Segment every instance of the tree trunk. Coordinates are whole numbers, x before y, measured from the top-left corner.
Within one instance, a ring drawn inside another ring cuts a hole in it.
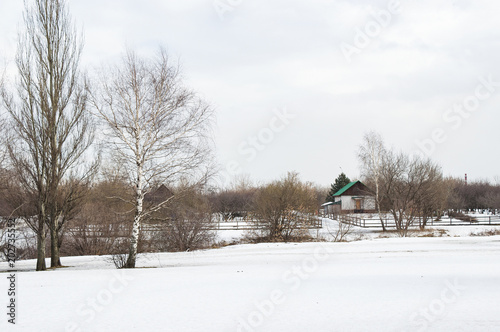
[[[51,242],[51,268],[61,267],[62,266],[60,261],[59,246],[59,238],[57,230],[51,228],[50,230]]]
[[[131,237],[130,238],[130,244],[128,257],[126,265],[126,268],[135,268],[137,254],[138,242],[140,227],[140,225],[141,219],[139,215],[134,216],[134,220]]]
[[[135,268],[137,253],[140,228],[142,218],[143,206],[143,198],[144,198],[142,189],[143,185],[143,181],[142,166],[138,166],[138,174],[136,186],[136,211],[133,224],[132,233],[130,239],[130,245],[128,257],[127,262],[125,268]]]
[[[46,269],[45,256],[45,242],[46,238],[45,231],[45,224],[43,218],[39,218],[37,237],[37,265],[36,270],[39,271],[45,271]]]
[[[386,229],[383,218],[382,217],[380,205],[379,187],[378,178],[378,173],[375,185],[376,187],[376,196],[375,196],[378,213],[382,228],[383,232],[387,231],[386,230]]]
[[[420,220],[422,220],[420,224],[420,229],[423,230],[424,230],[427,224],[428,217],[424,212],[422,215],[422,219]]]

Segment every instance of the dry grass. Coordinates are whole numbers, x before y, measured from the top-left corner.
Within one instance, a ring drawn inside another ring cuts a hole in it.
[[[491,230],[486,230],[478,232],[472,232],[471,231],[470,236],[491,236],[500,235],[500,229],[489,229]]]

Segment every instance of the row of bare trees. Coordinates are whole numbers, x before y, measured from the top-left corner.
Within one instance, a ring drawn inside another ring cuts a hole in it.
[[[311,183],[301,181],[297,172],[290,172],[282,178],[260,186],[245,185],[210,193],[210,200],[212,211],[220,216],[224,222],[237,218],[243,218],[248,222],[254,224],[255,229],[250,235],[251,239],[257,241],[282,241],[301,240],[309,237],[307,229],[316,223],[318,209],[327,192],[327,188],[319,188]]]
[[[16,61],[18,72],[13,84],[4,76],[1,81],[0,94],[8,128],[2,128],[2,169],[9,173],[14,182],[2,191],[3,201],[8,201],[4,215],[22,217],[37,236],[37,270],[45,270],[46,233],[50,234],[51,267],[61,267],[60,254],[61,238],[68,221],[76,218],[76,212],[82,205],[97,176],[101,158],[111,165],[119,165],[129,190],[120,192],[115,198],[131,205],[132,218],[126,267],[135,268],[141,226],[144,220],[169,204],[173,195],[149,205],[144,202],[146,195],[162,183],[186,190],[199,187],[209,177],[210,147],[207,141],[213,110],[191,90],[183,86],[178,65],[172,63],[163,49],[152,59],[140,57],[129,49],[120,64],[104,67],[93,83],[80,71],[80,59],[83,48],[83,37],[74,26],[65,0],[34,0],[25,2],[24,27],[19,33]]]
[[[325,191],[300,180],[297,173],[289,173],[283,178],[261,186],[243,186],[222,190],[207,190],[205,186],[195,187],[188,183],[182,183],[177,186],[168,188],[163,184],[144,195],[143,210],[152,212],[142,217],[141,231],[137,240],[137,252],[185,251],[209,247],[216,243],[215,230],[217,223],[215,219],[221,217],[223,221],[230,221],[236,218],[245,219],[250,225],[254,224],[254,231],[249,234],[248,239],[255,241],[280,241],[303,240],[308,238],[308,228],[315,223],[319,197],[324,197]],[[82,188],[83,195],[60,231],[58,245],[59,253],[64,256],[81,255],[120,255],[120,267],[127,267],[128,255],[123,259],[129,245],[136,209],[133,199],[135,195],[135,188],[130,186],[126,174],[114,169],[100,169],[99,176]],[[27,199],[22,187],[16,186],[15,176],[0,199],[3,214]],[[17,213],[32,228],[34,205],[25,203]],[[158,209],[153,209],[158,203],[169,201]],[[32,251],[28,240],[26,248],[28,253]],[[20,222],[18,232],[24,231]],[[29,233],[23,237],[29,238]]]
[[[447,205],[451,209],[456,211],[465,210],[491,210],[494,214],[498,210],[500,210],[500,183],[492,183],[486,180],[475,181],[467,183],[461,179],[448,179],[450,187]]]
[[[195,188],[191,185],[182,184],[170,190],[163,185],[145,195],[143,205],[144,211],[152,211],[151,207],[157,206],[158,202],[170,201],[150,214],[143,216],[140,233],[136,244],[138,252],[183,251],[204,248],[212,244],[214,239],[214,233],[211,229],[212,215],[207,194],[200,188]],[[65,255],[114,255],[123,254],[129,248],[130,234],[134,226],[134,219],[136,211],[134,202],[121,199],[125,197],[134,198],[134,190],[122,178],[112,177],[98,182],[90,190],[79,212],[70,225],[65,234]],[[127,267],[128,254],[127,258],[120,267]]]
[[[358,154],[361,166],[363,181],[374,191],[376,203],[380,215],[387,211],[391,213],[396,223],[396,228],[402,236],[406,235],[410,226],[418,221],[421,228],[425,227],[430,218],[439,218],[446,211],[460,212],[465,210],[486,209],[494,212],[500,209],[500,185],[495,185],[485,181],[479,181],[468,183],[460,179],[450,177],[444,178],[440,166],[428,159],[424,159],[418,156],[412,156],[386,147],[380,135],[374,132],[365,135],[363,142],[359,149]],[[381,220],[382,227],[386,230],[384,224]]]
[[[376,203],[381,220],[381,224],[384,231],[386,230],[382,217],[382,212],[389,211],[395,220],[396,228],[401,236],[406,236],[411,225],[419,218],[421,227],[425,227],[428,219],[436,213],[440,213],[446,207],[447,189],[444,182],[441,168],[429,159],[424,159],[417,156],[410,156],[403,152],[398,152],[386,147],[380,135],[373,132],[365,135],[363,143],[360,147],[358,155],[361,164],[362,176],[366,184],[374,190]]]
[[[261,224],[266,224],[264,237],[273,240],[288,240],[294,236],[296,229],[316,211],[319,195],[310,184],[302,183],[295,173],[261,188],[247,188],[236,193],[221,192],[211,196],[204,193],[204,186],[211,174],[211,148],[208,137],[213,111],[211,107],[183,85],[178,64],[173,64],[163,49],[155,58],[143,58],[128,49],[121,63],[104,67],[93,81],[79,71],[83,47],[82,36],[74,27],[65,0],[34,0],[25,4],[24,30],[20,31],[16,61],[18,72],[13,84],[6,76],[2,78],[0,91],[6,126],[2,131],[1,172],[5,179],[1,193],[2,216],[20,218],[36,236],[37,270],[45,270],[46,250],[50,250],[51,268],[61,267],[60,254],[96,254],[122,252],[128,247],[124,267],[134,268],[141,243],[141,229],[157,227],[142,244],[147,246],[154,242],[169,250],[186,250],[198,247],[212,237],[205,224],[212,222],[213,211],[220,212],[227,219],[251,212]],[[158,235],[166,241],[148,241]]]

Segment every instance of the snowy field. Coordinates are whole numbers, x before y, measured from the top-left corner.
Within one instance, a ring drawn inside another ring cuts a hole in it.
[[[68,267],[54,271],[32,272],[35,261],[20,261],[16,266],[21,272],[17,272],[17,325],[7,324],[7,305],[8,273],[0,273],[0,299],[3,309],[0,331],[500,331],[500,236],[482,237],[466,237],[378,238],[346,243],[246,244],[205,251],[141,255],[136,270],[116,270],[106,257],[68,257],[61,260]],[[0,271],[7,271],[7,263],[0,263]]]

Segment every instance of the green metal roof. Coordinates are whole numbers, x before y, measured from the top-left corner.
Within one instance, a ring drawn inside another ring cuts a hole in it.
[[[349,189],[355,184],[361,181],[358,181],[360,180],[352,182],[351,182],[335,193],[333,196],[339,196],[343,194],[343,193]]]

